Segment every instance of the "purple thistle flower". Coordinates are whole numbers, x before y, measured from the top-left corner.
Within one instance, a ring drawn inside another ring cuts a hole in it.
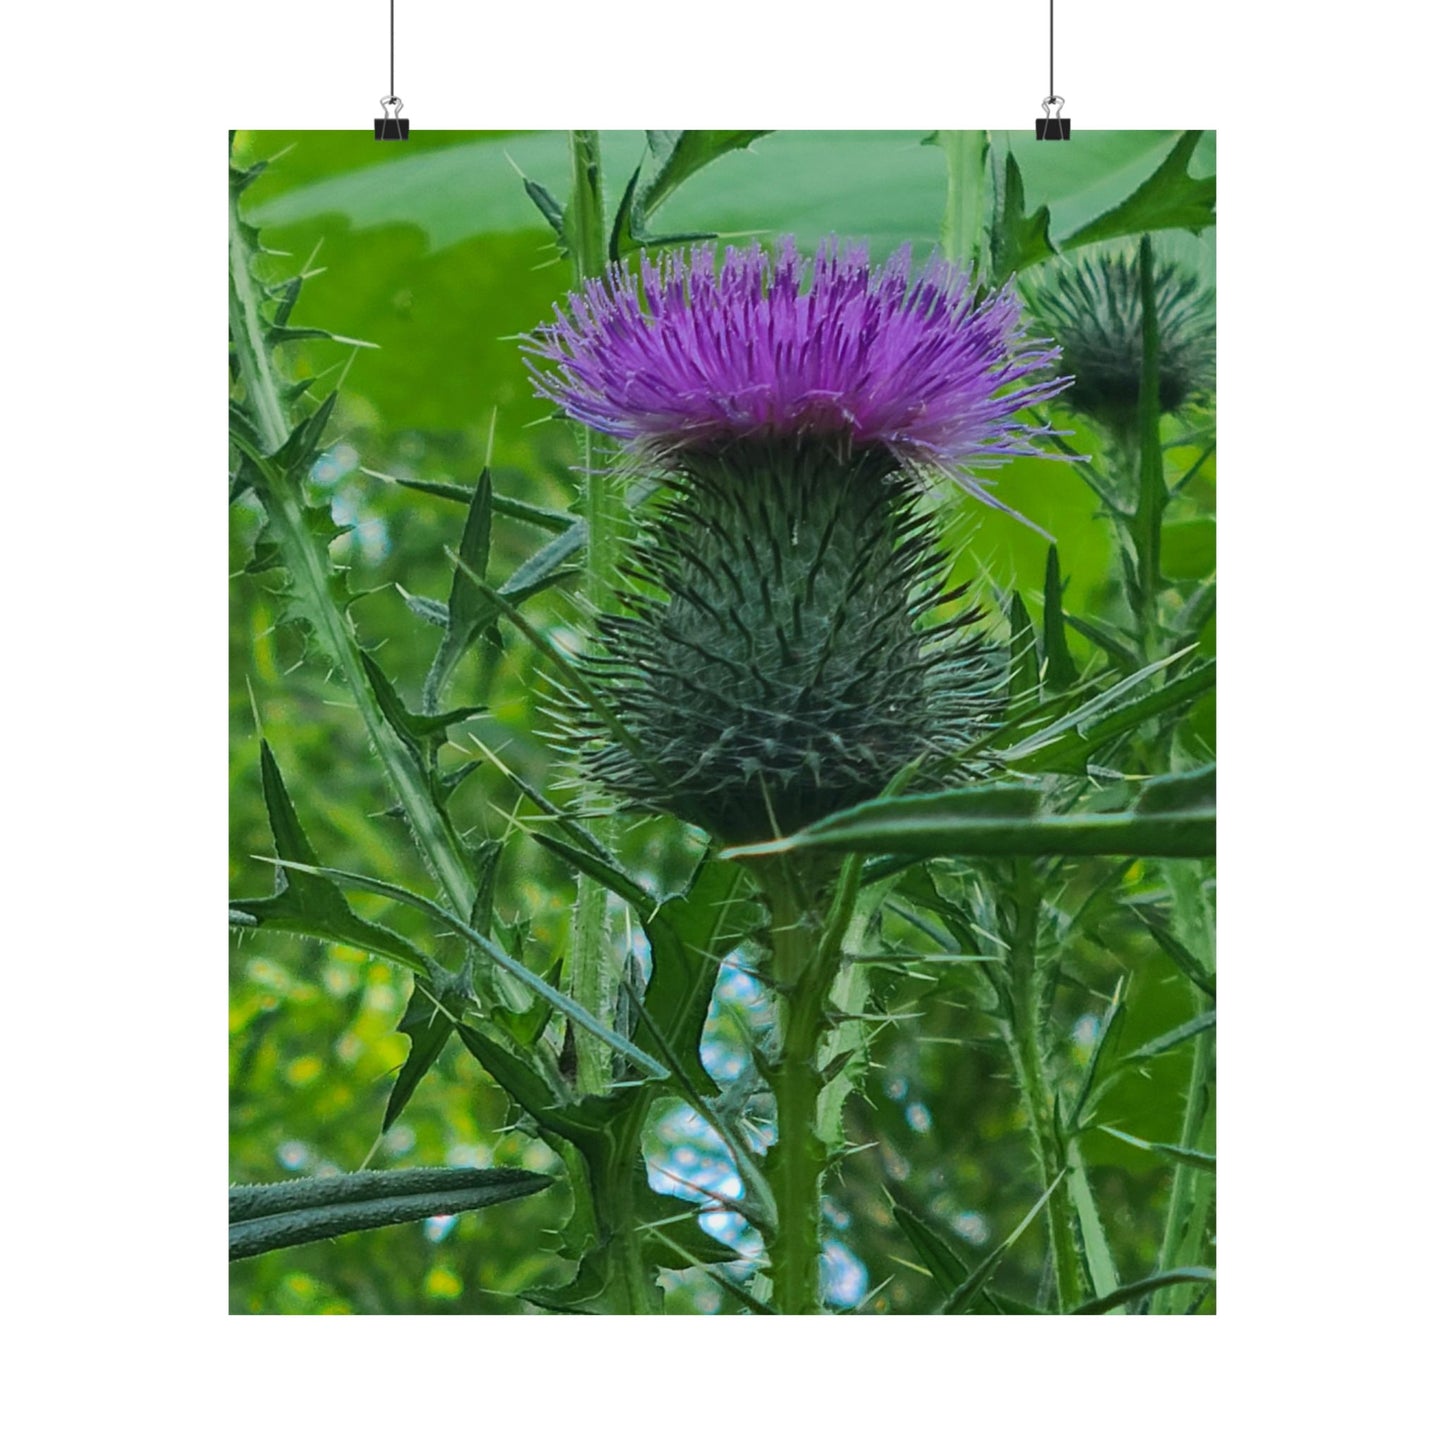
[[[628,557],[620,612],[597,618],[598,651],[583,661],[604,710],[573,696],[569,729],[590,775],[630,804],[669,812],[730,843],[776,836],[879,793],[908,768],[920,784],[958,779],[998,711],[1003,670],[961,588],[949,587],[936,516],[923,502],[920,483],[941,473],[995,507],[971,469],[1006,456],[1034,454],[1041,432],[1020,413],[1068,385],[1052,372],[1058,350],[1029,336],[1013,289],[987,295],[963,272],[935,256],[914,279],[907,246],[871,268],[866,247],[826,240],[809,261],[786,239],[775,251],[699,248],[592,280],[525,343],[536,388],[575,420],[619,440],[632,462],[660,472],[666,500],[648,514]]]
[[[825,240],[810,263],[800,256],[792,238],[783,238],[772,257],[759,246],[727,250],[719,269],[711,245],[668,255],[659,265],[643,257],[639,276],[619,264],[595,279],[526,344],[531,353],[557,367],[545,372],[528,360],[537,391],[579,422],[618,439],[643,460],[659,461],[740,439],[841,441],[855,451],[886,449],[907,472],[945,474],[996,506],[968,473],[1001,456],[1036,454],[1035,438],[1047,430],[1020,420],[1021,409],[1059,393],[1069,382],[1050,371],[1058,349],[1028,338],[1019,301],[1010,287],[985,297],[967,274],[935,255],[913,281],[908,245],[871,269],[866,246]]]

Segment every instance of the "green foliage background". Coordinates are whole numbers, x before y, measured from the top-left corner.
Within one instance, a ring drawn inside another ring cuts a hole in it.
[[[565,195],[568,161],[562,133],[419,133],[405,146],[380,147],[363,132],[238,132],[234,159],[241,166],[285,152],[246,195],[263,240],[313,269],[291,321],[374,344],[358,350],[317,339],[290,348],[298,375],[345,372],[326,469],[315,476],[316,497],[357,528],[332,549],[349,564],[355,622],[407,699],[415,701],[438,638],[405,597],[446,598],[464,510],[364,471],[470,486],[489,459],[498,492],[565,512],[575,502],[575,435],[532,396],[515,337],[543,320],[571,284],[550,230],[525,193],[519,171]],[[866,1087],[850,1101],[850,1134],[873,1146],[850,1156],[830,1193],[831,1227],[879,1289],[866,1308],[900,1313],[933,1308],[938,1292],[898,1228],[889,1199],[948,1230],[975,1262],[1014,1227],[1038,1196],[1016,1090],[988,1023],[945,976],[938,986],[901,978],[886,1001],[899,1020],[876,1039]],[[278,935],[248,935],[231,957],[232,1182],[262,1182],[328,1167],[358,1169],[375,1146],[391,1078],[407,1054],[396,1027],[407,998],[400,970],[351,950]],[[353,712],[281,619],[272,579],[245,571],[260,517],[245,500],[232,509],[232,897],[270,892],[272,844],[258,778],[256,718],[261,719],[313,844],[325,862],[431,891]],[[572,1205],[561,1187],[458,1220],[447,1234],[414,1224],[268,1254],[232,1266],[232,1311],[246,1313],[524,1312],[516,1291],[565,1282],[570,1267],[553,1252]],[[945,154],[919,132],[773,134],[719,160],[666,201],[655,222],[666,232],[718,231],[724,239],[796,234],[805,248],[827,233],[868,238],[878,256],[906,239],[923,255],[940,239],[946,204]],[[376,1152],[376,1165],[492,1164],[552,1170],[551,1150],[509,1124],[508,1101],[468,1055],[452,1043]],[[1017,159],[1029,210],[1048,204],[1055,242],[1088,227],[1159,168],[1178,132],[1082,132],[1066,146],[1039,146],[1030,134],[992,133]],[[1188,985],[1133,913],[1115,911],[1081,941],[1059,1007],[1074,1011],[1079,1064],[1121,972],[1131,977],[1124,1051],[1187,1021],[1195,1011]],[[485,766],[462,782],[457,807],[478,840],[507,837],[497,898],[517,929],[518,955],[539,973],[564,952],[573,884],[564,864],[508,829],[516,791]],[[1106,620],[1122,610],[1110,532],[1084,479],[1062,462],[1024,459],[1000,471],[997,493],[1057,538],[1070,612]],[[1158,1157],[1096,1130],[1085,1136],[1085,1158],[1123,1280],[1151,1270],[1171,1169]],[[560,768],[545,742],[535,656],[510,645],[484,699],[490,711],[465,728],[539,786],[555,787]],[[957,577],[1041,601],[1047,542],[1012,519],[964,502],[949,508]],[[1146,1140],[1177,1138],[1189,1057],[1177,1050],[1113,1091],[1108,1119]],[[1200,465],[1165,531],[1164,573],[1182,585],[1213,573],[1213,458]],[[627,855],[676,883],[687,871],[666,827],[641,824],[626,835]],[[523,521],[495,519],[492,575],[506,577],[545,536]],[[1041,1270],[1043,1229],[1022,1236],[997,1277],[1005,1292],[1027,1297]],[[1213,230],[1159,232],[1157,247],[1213,281]],[[643,152],[643,132],[602,134],[610,206]],[[671,1279],[669,1310],[727,1312],[737,1305],[691,1273]],[[1192,753],[1212,756],[1212,700],[1203,701],[1185,724]],[[450,706],[483,700],[481,672],[470,658],[451,684]],[[531,612],[568,637],[580,623],[561,592]],[[406,931],[397,910],[363,898],[356,909]],[[1072,875],[1080,894],[1110,874],[1106,859]],[[1213,136],[1204,136],[1190,171],[1213,175]],[[1185,446],[1169,455],[1175,478],[1199,456]],[[1080,423],[1071,445],[1093,453],[1098,443]]]

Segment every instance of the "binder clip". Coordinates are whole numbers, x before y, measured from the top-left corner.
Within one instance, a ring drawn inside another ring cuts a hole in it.
[[[379,141],[409,139],[409,120],[401,118],[402,101],[393,95],[382,98],[380,102],[383,110],[383,117],[374,121],[374,138]],[[395,114],[387,114],[389,106],[395,106]]]
[[[1052,94],[1043,100],[1044,118],[1035,120],[1036,140],[1067,140],[1071,138],[1071,120],[1062,116],[1064,101],[1062,97]],[[1051,114],[1051,108],[1057,106],[1059,114]]]

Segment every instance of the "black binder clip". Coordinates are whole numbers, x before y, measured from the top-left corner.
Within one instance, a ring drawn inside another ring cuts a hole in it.
[[[1067,140],[1071,138],[1071,120],[1062,116],[1063,98],[1052,94],[1043,100],[1044,118],[1035,120],[1036,140]],[[1051,107],[1058,107],[1059,114],[1051,113]]]
[[[388,140],[409,140],[409,120],[401,118],[402,101],[393,95],[382,98],[380,102],[384,113],[382,118],[374,120],[374,138],[379,141]],[[395,106],[395,114],[388,114],[386,109],[391,106]]]

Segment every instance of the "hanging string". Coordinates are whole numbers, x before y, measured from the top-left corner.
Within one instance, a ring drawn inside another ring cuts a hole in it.
[[[402,103],[396,94],[395,81],[395,0],[389,0],[389,93],[380,100],[384,116],[374,123],[374,132],[376,140],[409,140],[410,121],[401,117]]]
[[[395,96],[395,83],[394,79],[395,61],[395,0],[390,0],[390,61],[389,94],[394,100]],[[1052,0],[1050,0],[1051,6],[1051,77],[1050,88],[1052,92]]]
[[[1044,118],[1035,122],[1036,138],[1043,140],[1066,140],[1070,138],[1071,122],[1062,115],[1064,100],[1055,90],[1055,29],[1054,0],[1049,0],[1049,90],[1043,102]]]
[[[1053,100],[1053,0],[1049,0],[1049,100]],[[396,4],[396,0],[392,0],[392,4]]]

